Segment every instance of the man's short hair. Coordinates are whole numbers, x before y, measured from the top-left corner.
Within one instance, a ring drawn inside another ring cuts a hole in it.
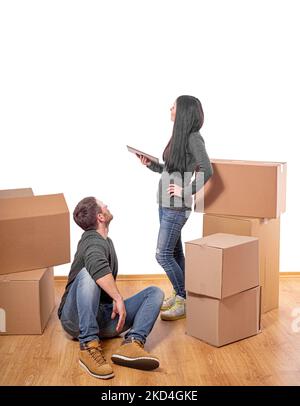
[[[77,225],[86,231],[89,230],[97,229],[97,214],[101,212],[101,207],[98,205],[95,197],[86,197],[79,202],[75,208],[73,214],[73,218]]]

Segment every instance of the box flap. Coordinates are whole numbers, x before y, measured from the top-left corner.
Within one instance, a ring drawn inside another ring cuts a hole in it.
[[[193,244],[201,246],[207,246],[217,248],[224,249],[249,242],[257,240],[257,238],[255,237],[242,236],[238,235],[222,233],[216,233],[211,235],[198,239],[187,242],[185,243],[188,244]]]
[[[46,273],[44,273],[42,278],[39,284],[40,308],[41,331],[43,331],[47,323],[50,316],[55,305],[54,281],[53,268],[48,268]]]
[[[0,199],[0,220],[7,220],[34,217],[44,216],[55,215],[59,213],[69,213],[68,208],[63,194],[52,194],[54,195],[31,196],[15,198],[10,198]]]
[[[239,160],[221,159],[211,159],[211,162],[214,163],[230,163],[238,165],[242,164],[245,165],[252,165],[257,166],[255,165],[264,166],[281,166],[286,165],[286,162],[273,162],[259,161],[243,160]]]
[[[277,180],[278,196],[278,210],[277,217],[279,217],[281,212],[283,214],[286,210],[286,190],[287,184],[286,186],[287,180],[287,164],[285,163],[279,168],[279,172]]]
[[[16,189],[0,190],[0,198],[10,198],[23,197],[32,196],[34,195],[32,189],[30,188],[19,188],[21,189]]]
[[[45,268],[41,269],[33,270],[23,272],[19,272],[7,274],[4,274],[0,275],[0,283],[4,282],[15,281],[39,281],[43,276],[47,270],[49,268]]]

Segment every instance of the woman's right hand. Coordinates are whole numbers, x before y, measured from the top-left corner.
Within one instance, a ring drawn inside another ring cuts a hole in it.
[[[151,163],[151,161],[146,157],[145,156],[136,154],[137,156],[140,160],[143,165],[149,166]]]

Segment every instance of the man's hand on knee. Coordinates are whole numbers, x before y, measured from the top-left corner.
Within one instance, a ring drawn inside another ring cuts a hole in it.
[[[126,310],[124,302],[122,298],[113,301],[113,310],[111,316],[112,319],[116,319],[115,318],[118,313],[119,317],[118,323],[116,329],[116,330],[119,334],[122,331],[125,323],[126,315]]]

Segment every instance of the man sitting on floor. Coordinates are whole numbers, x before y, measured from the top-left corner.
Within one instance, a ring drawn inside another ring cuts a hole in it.
[[[109,225],[113,217],[106,205],[93,197],[87,197],[80,201],[76,207],[73,214],[74,220],[84,231],[78,245],[68,278],[67,285],[58,310],[58,315],[65,331],[74,337],[79,339],[80,347],[79,364],[90,374],[95,377],[105,379],[113,377],[114,373],[111,366],[106,360],[99,339],[116,337],[121,333],[127,331],[120,348],[110,357],[115,364],[146,370],[156,369],[159,365],[158,358],[147,353],[144,348],[147,337],[151,331],[160,311],[164,295],[158,287],[151,286],[124,301],[119,291],[115,281],[118,271],[118,262],[112,240],[108,236]]]

